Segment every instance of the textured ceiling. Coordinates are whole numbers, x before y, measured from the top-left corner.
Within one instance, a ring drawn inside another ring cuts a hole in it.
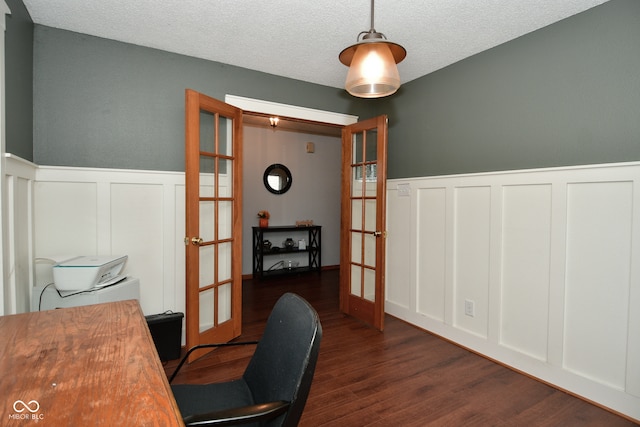
[[[187,55],[333,87],[343,87],[347,68],[338,61],[339,51],[356,42],[358,32],[369,30],[371,3],[367,0],[269,0],[23,0],[34,22],[48,26]],[[407,57],[399,66],[401,81],[405,83],[480,52],[608,1],[604,0],[378,0],[375,4],[375,29],[407,49]]]

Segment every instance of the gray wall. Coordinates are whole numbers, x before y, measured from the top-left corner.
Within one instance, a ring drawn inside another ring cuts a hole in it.
[[[35,29],[34,118],[34,162],[43,165],[77,166],[184,171],[184,89],[190,88],[219,99],[229,94],[367,117],[371,103],[351,97],[342,90],[303,82],[213,62],[37,25]]]
[[[5,49],[6,123],[6,151],[17,155],[27,160],[33,160],[33,30],[34,26],[30,16],[21,0],[5,0],[12,13],[6,17]]]
[[[403,85],[398,94],[383,100],[355,100],[342,90],[304,83],[248,70],[36,25],[34,56],[34,161],[39,164],[174,170],[183,170],[183,92],[187,86],[221,99],[226,93],[370,117],[381,112],[390,115],[389,178],[640,160],[640,0],[612,0],[600,6]]]
[[[607,3],[403,85],[397,95],[386,100],[379,110],[390,115],[388,175],[393,178],[474,172],[640,160],[640,0],[613,0]]]

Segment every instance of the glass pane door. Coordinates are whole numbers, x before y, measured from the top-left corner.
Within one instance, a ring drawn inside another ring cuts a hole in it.
[[[187,214],[186,263],[187,279],[186,283],[187,303],[187,347],[208,342],[225,342],[239,335],[241,331],[241,222],[241,137],[242,111],[236,108],[188,89],[186,95],[186,206]]]
[[[200,111],[200,182],[199,213],[200,235],[203,241],[199,246],[199,332],[204,332],[231,319],[231,300],[232,266],[231,245],[233,208],[232,203],[233,186],[232,149],[232,140],[233,134],[232,119],[207,111]]]
[[[346,127],[343,133],[343,178],[342,191],[343,221],[341,233],[341,246],[344,252],[341,258],[341,309],[346,313],[362,319],[379,329],[383,329],[384,309],[384,243],[386,175],[386,116],[381,116]]]
[[[372,129],[353,134],[352,143],[353,162],[351,166],[351,216],[352,220],[351,229],[351,294],[370,301],[375,301],[376,238],[377,190],[377,129]]]

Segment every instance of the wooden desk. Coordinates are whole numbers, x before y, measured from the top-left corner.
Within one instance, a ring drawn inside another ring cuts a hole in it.
[[[0,389],[3,397],[0,412],[0,424],[38,419],[43,425],[140,426],[182,426],[183,422],[138,302],[130,300],[103,304],[6,316],[0,316]]]

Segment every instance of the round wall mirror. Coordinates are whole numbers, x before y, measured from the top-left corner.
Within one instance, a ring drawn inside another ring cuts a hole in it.
[[[266,168],[263,177],[264,184],[268,191],[275,194],[283,194],[290,189],[292,182],[292,176],[290,170],[285,166],[281,164],[272,164]]]

